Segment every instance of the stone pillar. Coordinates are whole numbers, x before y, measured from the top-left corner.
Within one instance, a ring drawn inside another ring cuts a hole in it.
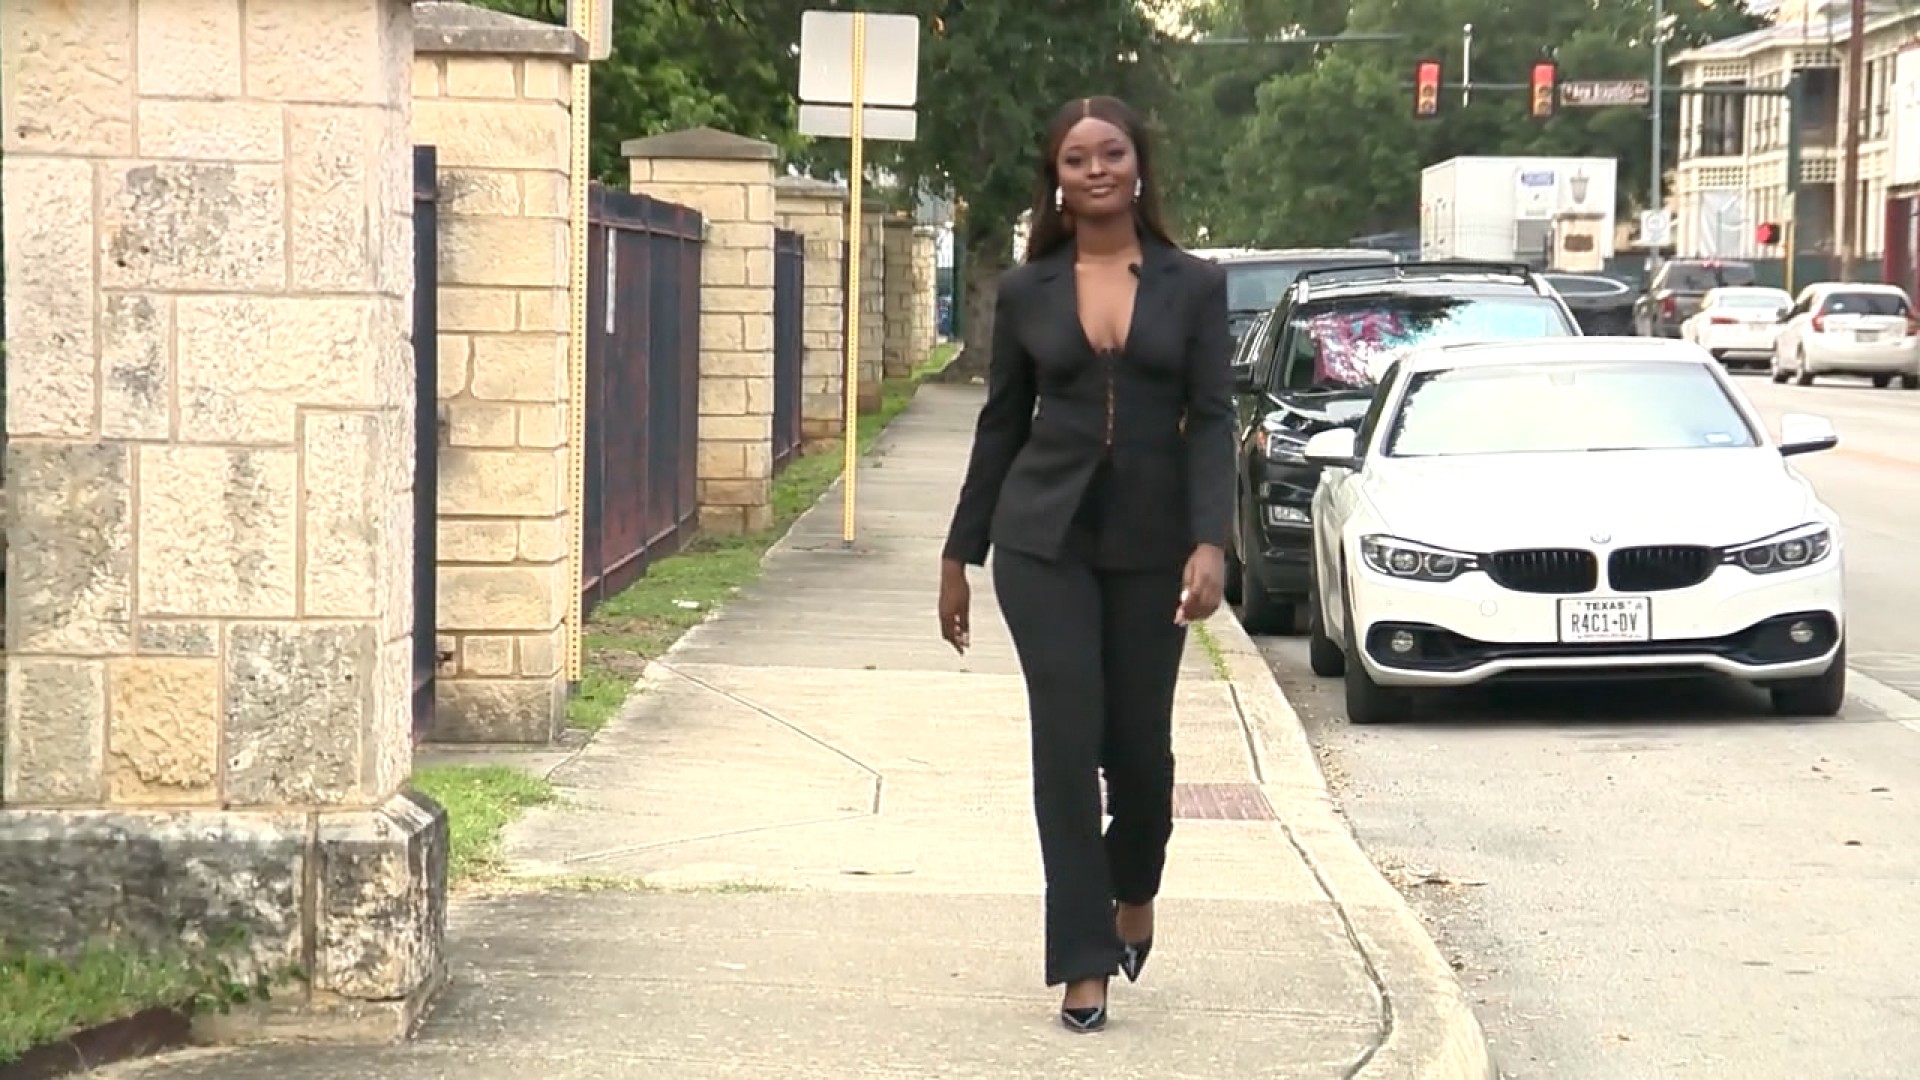
[[[921,359],[913,354],[913,309],[915,304],[913,273],[913,227],[911,219],[902,215],[889,215],[884,222],[884,329],[883,374],[889,379],[906,377]]]
[[[937,233],[932,226],[917,226],[913,231],[912,258],[912,274],[913,298],[911,340],[915,366],[924,363],[939,340],[937,316]]]
[[[870,194],[865,198],[862,219],[862,277],[859,300],[861,316],[858,405],[863,412],[876,409],[881,405],[884,373],[885,311],[885,216],[874,196]]]
[[[774,163],[778,152],[772,144],[708,128],[699,128],[624,142],[622,150],[630,165],[632,190],[701,212],[707,225],[701,260],[699,431],[697,483],[700,529],[721,534],[760,530],[771,525],[773,376],[774,244]]]
[[[585,43],[573,30],[455,3],[428,3],[418,7],[413,74],[415,143],[436,146],[439,169],[439,395],[447,422],[438,475],[438,614],[441,656],[451,655],[437,677],[436,741],[549,742],[563,733],[566,717],[563,617],[581,591],[569,576],[567,498],[569,363],[569,204],[571,64],[585,55]]]
[[[847,191],[838,185],[797,177],[783,177],[774,182],[779,227],[801,233],[805,244],[805,292],[803,308],[803,370],[802,433],[807,442],[840,438],[844,432],[844,327]]]
[[[313,1038],[401,1038],[444,978],[445,813],[410,791],[414,412],[409,86],[413,25],[408,0],[118,1],[4,0],[0,28],[7,106],[4,177],[11,570],[4,767],[0,783],[0,923],[10,944],[70,949],[104,934],[131,948],[212,941],[237,974],[286,980],[266,1016]]]

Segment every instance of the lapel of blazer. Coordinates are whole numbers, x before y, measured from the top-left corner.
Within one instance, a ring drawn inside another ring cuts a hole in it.
[[[1143,259],[1135,299],[1134,312],[1129,339],[1130,348],[1136,345],[1135,335],[1145,329],[1150,334],[1158,328],[1180,325],[1172,318],[1180,293],[1178,277],[1179,262],[1172,247],[1150,237],[1142,237]]]
[[[1070,241],[1035,263],[1040,304],[1039,310],[1048,321],[1059,321],[1055,329],[1077,357],[1082,353],[1091,357],[1091,349],[1080,321],[1075,272],[1075,247]]]

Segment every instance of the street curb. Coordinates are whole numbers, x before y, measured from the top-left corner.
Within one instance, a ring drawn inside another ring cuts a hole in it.
[[[1287,700],[1266,661],[1229,608],[1223,605],[1205,624],[1226,669],[1254,759],[1255,774],[1290,839],[1325,893],[1342,912],[1350,936],[1379,992],[1384,1037],[1375,1050],[1345,1074],[1351,1080],[1492,1080],[1497,1076],[1482,1029],[1455,974],[1411,908],[1368,858],[1334,801],[1298,715]]]

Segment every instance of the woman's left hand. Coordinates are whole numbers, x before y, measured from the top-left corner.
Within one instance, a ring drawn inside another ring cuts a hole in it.
[[[1186,563],[1183,578],[1183,590],[1174,617],[1177,624],[1184,626],[1210,617],[1219,607],[1223,599],[1225,566],[1224,550],[1217,546],[1202,543],[1196,547]]]

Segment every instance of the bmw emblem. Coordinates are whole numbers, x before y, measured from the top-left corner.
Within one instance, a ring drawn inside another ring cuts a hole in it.
[[[1595,544],[1603,545],[1611,542],[1612,538],[1611,534],[1605,531],[1596,531],[1590,536],[1591,541]]]

